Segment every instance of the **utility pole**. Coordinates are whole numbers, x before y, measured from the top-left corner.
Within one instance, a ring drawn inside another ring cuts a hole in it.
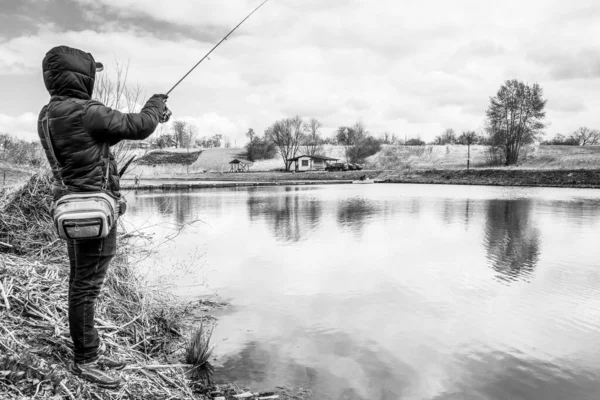
[[[472,140],[471,135],[472,134],[468,133],[467,140],[468,150],[467,167],[467,171],[471,170],[470,169],[470,147]]]

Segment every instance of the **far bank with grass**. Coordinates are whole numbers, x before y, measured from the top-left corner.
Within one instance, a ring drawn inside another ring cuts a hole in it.
[[[382,174],[377,178],[386,183],[446,184],[465,185],[512,186],[547,187],[583,188],[600,188],[600,169],[560,170],[503,169],[487,168],[488,169],[454,170],[407,170],[400,172],[390,172]]]

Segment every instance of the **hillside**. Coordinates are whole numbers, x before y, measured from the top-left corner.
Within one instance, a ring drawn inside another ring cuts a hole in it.
[[[136,164],[143,165],[170,164],[176,164],[191,165],[196,161],[202,152],[202,150],[195,150],[188,152],[176,152],[165,150],[154,150],[156,151],[149,152],[135,161]]]
[[[447,146],[386,146],[378,153],[368,159],[369,163],[383,169],[389,169],[394,170],[399,168],[422,169],[459,169],[466,168],[467,158],[467,146],[457,145],[449,145]],[[524,156],[519,165],[509,167],[515,169],[555,170],[593,169],[600,168],[600,146],[531,146],[524,151]],[[490,167],[487,146],[471,146],[471,167],[478,168]]]

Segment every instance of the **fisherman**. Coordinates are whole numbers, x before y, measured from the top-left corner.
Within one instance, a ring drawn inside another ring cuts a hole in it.
[[[52,192],[55,201],[66,194],[74,192],[97,192],[103,189],[103,185],[106,180],[104,172],[109,168],[109,174],[106,191],[117,199],[121,199],[119,174],[114,156],[110,153],[108,165],[103,158],[103,149],[106,144],[113,146],[123,140],[144,140],[152,134],[159,123],[167,121],[170,114],[166,106],[167,95],[155,94],[146,103],[139,113],[122,113],[92,99],[96,72],[102,71],[102,64],[96,61],[90,53],[66,46],[59,46],[51,49],[44,58],[42,64],[44,83],[51,97],[49,103],[42,108],[38,122],[38,133],[48,160],[53,160],[51,145],[58,163],[50,162],[55,182]],[[75,374],[88,381],[107,388],[116,388],[120,386],[120,379],[107,373],[106,369],[121,370],[126,363],[107,357],[105,346],[100,340],[94,325],[94,308],[111,260],[115,256],[117,231],[115,223],[110,233],[103,239],[71,240],[66,241],[70,266],[68,297],[68,317],[70,333],[74,349],[74,359],[68,368]],[[46,140],[42,124],[44,118],[48,118],[50,144]],[[124,207],[120,208],[119,214],[124,213]]]

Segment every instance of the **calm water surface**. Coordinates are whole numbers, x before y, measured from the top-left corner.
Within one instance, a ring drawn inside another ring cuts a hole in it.
[[[192,298],[216,294],[233,305],[221,315],[213,337],[221,366],[217,371],[217,380],[235,379],[260,391],[286,384],[312,389],[315,399],[540,399],[600,399],[600,191],[590,190],[375,184],[363,185],[210,189],[180,192],[130,192],[126,224],[153,234],[153,243],[160,243],[157,254],[139,265],[154,280],[172,285],[172,292]],[[189,223],[177,236],[172,228]]]

